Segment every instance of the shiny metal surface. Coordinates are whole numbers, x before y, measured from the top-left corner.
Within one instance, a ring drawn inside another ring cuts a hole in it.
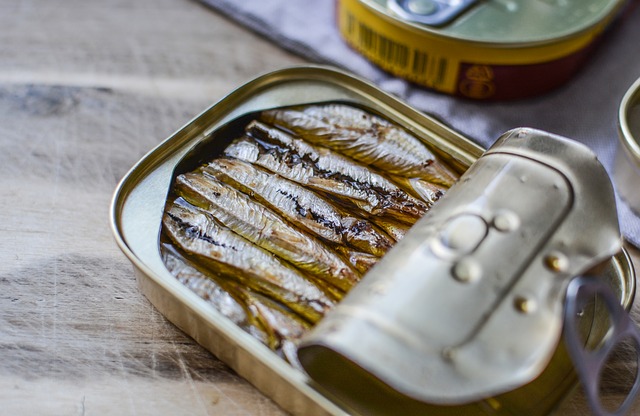
[[[388,0],[388,7],[399,16],[407,20],[425,25],[438,26],[446,24],[461,14],[469,7],[480,2],[477,0]]]
[[[601,375],[607,363],[617,347],[626,342],[632,342],[631,356],[635,356],[636,363],[640,363],[640,331],[627,313],[620,305],[619,301],[606,284],[596,277],[586,277],[582,276],[571,281],[567,289],[565,316],[565,336],[569,351],[582,383],[592,410],[596,416],[622,416],[628,413],[640,390],[640,373],[636,372],[633,383],[627,394],[616,409],[609,409],[604,406],[601,400]],[[595,346],[585,346],[576,319],[585,309],[593,301],[599,302],[611,319],[611,326],[602,344]]]
[[[400,393],[418,401],[446,406],[463,405],[505,393],[531,382],[542,373],[554,355],[562,333],[564,294],[570,278],[590,270],[621,250],[621,241],[612,186],[604,169],[589,149],[575,142],[535,130],[517,129],[506,134],[466,172],[462,178],[429,213],[417,224],[313,331],[301,345],[299,355],[304,368],[324,386],[334,384],[331,375],[323,373],[318,366],[346,360],[361,368],[363,376],[376,378]],[[457,242],[460,225],[470,228],[470,240]]]
[[[398,0],[361,0],[366,4],[383,9],[388,9],[389,13],[418,26],[427,31],[432,30],[454,39],[464,39],[474,42],[498,43],[503,45],[520,43],[531,45],[542,42],[555,41],[585,31],[602,21],[612,17],[627,0],[484,0],[472,7],[466,2],[461,2],[455,10],[459,14],[442,26],[432,28],[423,22],[410,18],[397,4],[407,2]]]
[[[640,192],[638,192],[638,185],[640,182],[640,78],[629,88],[621,103],[618,116],[619,136],[619,144],[616,159],[614,175],[616,187],[619,193],[622,197],[636,213],[640,213]]]

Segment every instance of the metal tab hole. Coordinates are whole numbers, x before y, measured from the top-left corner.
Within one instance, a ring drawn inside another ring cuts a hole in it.
[[[599,416],[621,416],[629,413],[632,406],[637,406],[636,399],[640,391],[640,377],[638,371],[640,359],[640,330],[620,304],[609,288],[600,280],[594,277],[579,277],[571,281],[568,287],[565,305],[565,340],[571,357],[594,415]],[[605,308],[600,312],[596,312],[596,317],[607,311],[607,318],[593,323],[586,341],[579,336],[580,330],[578,317],[582,307],[587,307],[592,298],[594,310]],[[616,380],[611,384],[604,384],[604,380]]]

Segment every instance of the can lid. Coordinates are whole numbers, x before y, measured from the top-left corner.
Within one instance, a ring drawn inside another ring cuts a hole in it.
[[[534,380],[546,367],[555,353],[563,327],[563,305],[568,282],[575,276],[591,271],[622,248],[612,184],[606,172],[591,150],[579,143],[533,129],[517,129],[503,135],[461,178],[445,195],[363,279],[331,313],[327,315],[301,343],[298,353],[301,363],[314,380],[323,385],[335,383],[335,375],[326,373],[325,368],[336,368],[334,359],[348,361],[401,394],[416,400],[437,405],[461,405],[508,392]]]
[[[450,37],[473,41],[503,44],[520,43],[554,42],[589,29],[615,14],[617,10],[625,4],[627,0],[491,0],[480,2],[474,2],[459,0],[451,2],[443,0],[431,1],[438,4],[437,10],[445,9],[442,13],[443,17],[432,24],[428,23],[429,19],[441,14],[412,13],[407,0],[362,0],[366,2],[378,3],[378,7],[386,9],[388,14],[427,31],[433,31]],[[443,8],[441,4],[453,4],[456,6]]]
[[[640,213],[640,195],[637,191],[637,184],[640,179],[640,77],[631,87],[627,92],[623,98],[619,110],[619,138],[620,142],[615,167],[614,177],[616,186],[618,191],[622,197],[636,213]]]
[[[469,7],[478,2],[478,0],[389,0],[388,5],[394,12],[403,18],[413,22],[434,26],[439,26],[448,23],[461,14]]]

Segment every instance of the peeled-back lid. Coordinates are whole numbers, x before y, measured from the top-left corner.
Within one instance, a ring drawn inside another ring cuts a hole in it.
[[[336,373],[326,370],[337,361],[351,363],[361,376],[388,386],[399,394],[424,402],[439,405],[456,405],[468,403],[510,391],[531,381],[540,374],[556,351],[563,327],[563,304],[567,285],[572,277],[587,272],[622,249],[613,190],[608,176],[594,154],[584,146],[570,140],[531,129],[518,129],[507,133],[468,170],[457,183],[362,280],[335,309],[325,317],[300,345],[299,358],[304,368],[316,382],[327,387],[335,382]]]

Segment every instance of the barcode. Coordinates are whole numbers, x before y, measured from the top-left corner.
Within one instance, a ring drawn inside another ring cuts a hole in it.
[[[433,80],[434,85],[441,85],[445,80],[447,68],[447,60],[444,58],[438,58],[430,57],[430,55],[422,51],[414,50],[412,69],[413,74],[417,76],[425,76]]]
[[[391,39],[377,32],[365,23],[358,21],[353,14],[348,13],[346,23],[347,34],[360,50],[380,61],[381,66],[393,67],[402,72],[408,78],[414,81],[422,82],[426,81],[434,86],[444,84],[447,70],[447,59],[440,57],[435,57],[424,51],[415,49]]]
[[[407,46],[399,44],[379,34],[363,23],[358,24],[358,40],[361,47],[368,51],[371,51],[377,54],[380,58],[389,63],[403,67],[403,68],[408,66],[409,49]]]

